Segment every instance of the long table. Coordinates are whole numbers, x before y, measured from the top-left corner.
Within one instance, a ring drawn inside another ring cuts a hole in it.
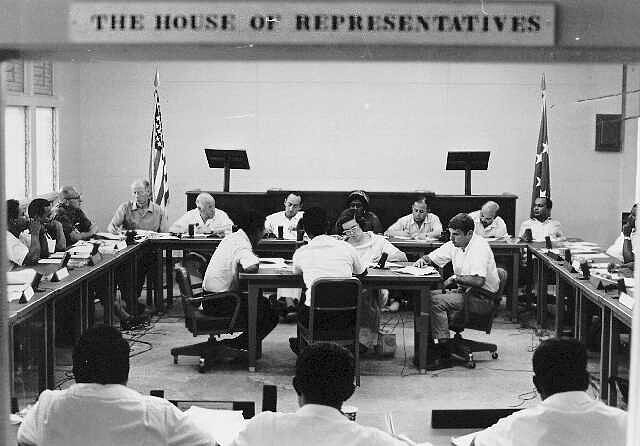
[[[555,278],[557,301],[554,328],[557,336],[561,335],[561,324],[564,317],[564,305],[562,301],[564,297],[560,291],[561,284],[565,284],[572,289],[574,301],[574,336],[581,340],[585,339],[585,327],[587,323],[585,308],[586,301],[591,302],[600,309],[602,324],[600,368],[600,397],[610,404],[615,404],[617,398],[615,385],[609,383],[609,378],[615,374],[617,369],[617,356],[618,336],[622,325],[631,328],[632,320],[632,310],[619,302],[617,290],[608,292],[597,288],[588,280],[583,280],[581,274],[571,272],[570,266],[565,260],[555,260],[541,243],[535,243],[530,246],[529,251],[534,259],[537,271],[536,278],[537,316],[538,323],[542,326],[546,320],[547,297],[547,278],[544,271],[551,271]],[[611,261],[616,260],[603,253],[600,261]]]
[[[417,367],[422,371],[426,371],[429,328],[430,294],[430,289],[432,285],[441,281],[441,276],[415,276],[398,273],[391,269],[369,269],[368,274],[361,279],[363,287],[370,291],[383,288],[387,289],[420,290],[420,295],[414,304],[414,356]],[[249,371],[253,373],[256,369],[257,359],[261,353],[261,344],[257,337],[256,331],[257,319],[257,303],[262,289],[275,288],[286,288],[305,287],[301,275],[294,272],[292,267],[276,269],[260,266],[258,273],[240,273],[240,280],[246,281],[248,285],[248,334],[249,342],[248,349]]]

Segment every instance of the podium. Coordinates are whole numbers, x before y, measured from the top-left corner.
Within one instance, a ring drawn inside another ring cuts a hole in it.
[[[224,181],[223,192],[229,192],[230,174],[230,169],[242,169],[249,170],[250,168],[246,152],[245,150],[230,150],[208,149],[205,148],[204,151],[210,168],[224,168]]]
[[[465,195],[471,195],[471,170],[487,170],[490,153],[490,151],[461,151],[457,152],[448,152],[446,170],[465,170]]]

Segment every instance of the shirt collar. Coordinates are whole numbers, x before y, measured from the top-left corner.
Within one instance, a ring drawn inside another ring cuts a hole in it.
[[[316,417],[331,419],[335,419],[347,421],[349,420],[338,410],[333,407],[324,405],[314,404],[306,404],[299,408],[296,413],[303,416]]]
[[[561,408],[569,406],[574,406],[587,403],[594,401],[587,392],[581,391],[569,391],[567,392],[562,392],[556,393],[546,398],[542,403],[542,404],[554,407],[557,407]]]
[[[478,236],[475,231],[466,247],[462,248],[457,248],[460,249],[462,252],[466,253],[474,243],[480,236]]]
[[[143,209],[138,205],[137,201],[133,200],[135,201],[131,201],[131,206],[132,210]],[[145,208],[147,212],[152,212],[152,203],[150,199],[146,208]]]
[[[140,395],[135,390],[131,389],[124,385],[118,384],[78,383],[76,383],[68,389],[72,394],[97,397],[102,399],[109,398],[119,398],[131,395]]]

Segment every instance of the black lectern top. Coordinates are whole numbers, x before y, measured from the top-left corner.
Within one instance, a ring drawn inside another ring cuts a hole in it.
[[[210,168],[223,168],[227,167],[231,169],[250,169],[247,154],[245,150],[228,150],[208,149],[204,149],[208,163]]]
[[[487,170],[490,153],[490,151],[456,151],[458,152],[448,151],[446,170]]]

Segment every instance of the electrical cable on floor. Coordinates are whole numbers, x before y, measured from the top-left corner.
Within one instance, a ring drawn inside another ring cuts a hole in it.
[[[520,400],[519,403],[512,405],[507,406],[510,408],[517,408],[525,404],[526,402],[537,398],[537,392],[535,388],[530,391],[517,395],[517,399]]]

